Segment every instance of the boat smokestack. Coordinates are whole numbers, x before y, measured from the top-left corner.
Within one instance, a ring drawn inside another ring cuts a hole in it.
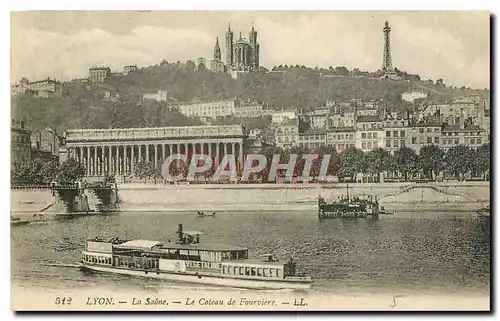
[[[178,242],[182,244],[183,244],[183,226],[182,224],[178,224],[178,232],[177,230],[178,238]]]

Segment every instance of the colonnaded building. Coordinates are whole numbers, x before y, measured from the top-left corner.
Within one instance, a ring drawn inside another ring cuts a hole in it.
[[[111,174],[128,176],[134,173],[134,166],[142,162],[148,163],[152,162],[159,167],[168,156],[174,154],[186,154],[199,153],[207,155],[215,160],[215,165],[219,165],[224,155],[229,154],[235,154],[237,164],[243,164],[243,143],[246,136],[244,127],[240,125],[227,125],[225,126],[197,126],[145,128],[93,129],[82,129],[66,130],[65,135],[65,148],[61,150],[63,160],[68,157],[76,159],[85,166],[88,176],[103,176],[107,174]]]

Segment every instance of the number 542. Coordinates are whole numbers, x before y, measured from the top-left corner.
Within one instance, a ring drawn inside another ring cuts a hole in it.
[[[72,300],[72,298],[70,297],[56,297],[55,300],[55,304],[58,305],[70,305]]]

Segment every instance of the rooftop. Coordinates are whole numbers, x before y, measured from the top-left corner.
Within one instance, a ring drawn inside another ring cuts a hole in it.
[[[382,121],[380,117],[378,116],[367,115],[365,116],[358,116],[357,121],[358,122],[380,122]]]
[[[357,130],[353,127],[346,127],[340,128],[342,127],[339,127],[335,128],[331,128],[327,131],[330,132],[354,132]]]
[[[469,126],[462,128],[461,129],[459,125],[448,125],[442,129],[443,132],[447,132],[466,131],[484,131],[478,126]]]
[[[145,249],[150,249],[156,246],[161,245],[162,245],[162,243],[157,241],[144,240],[138,239],[140,240],[133,240],[117,245],[116,246],[116,247],[121,248],[131,248],[138,249],[136,248]]]
[[[315,128],[317,129],[312,129],[308,130],[301,134],[307,135],[320,134],[326,134],[327,130],[326,128]]]

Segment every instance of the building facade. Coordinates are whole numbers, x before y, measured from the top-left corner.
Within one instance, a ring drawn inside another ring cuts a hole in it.
[[[280,111],[278,112],[274,112],[271,117],[272,117],[272,123],[275,124],[280,124],[287,121],[296,119],[298,117],[297,116],[296,112],[292,111]]]
[[[462,126],[447,126],[442,129],[441,144],[441,148],[446,151],[451,148],[459,145],[463,145],[468,146],[472,148],[478,148],[483,144],[488,142],[485,136],[485,131],[478,126],[472,126],[468,127]]]
[[[290,148],[298,145],[299,137],[299,128],[297,119],[294,119],[280,124],[276,129],[275,142],[275,146],[285,148]]]
[[[325,128],[321,128],[317,129],[312,129],[298,134],[298,146],[310,149],[311,150],[315,150],[323,146],[327,146],[327,132]]]
[[[27,92],[32,92],[36,98],[47,98],[53,96],[61,96],[63,87],[60,82],[53,79],[48,78],[43,80],[31,82],[28,79],[24,78],[19,83],[11,87],[11,94],[15,95]]]
[[[226,65],[228,70],[251,71],[258,71],[260,66],[259,57],[260,44],[257,41],[257,32],[252,25],[248,41],[242,38],[241,31],[239,38],[235,42],[233,32],[229,26],[225,34],[226,42]]]
[[[203,102],[199,102],[183,103],[178,105],[177,108],[179,112],[187,116],[196,117],[203,117],[214,118],[228,116],[236,114],[236,100],[218,100],[220,101]]]
[[[364,152],[368,152],[374,149],[380,148],[384,148],[384,130],[375,128],[368,128],[366,129],[357,130],[355,135],[356,143],[355,147],[362,150]]]
[[[111,73],[111,69],[108,67],[93,67],[89,69],[89,80],[92,82],[104,82],[104,81]]]
[[[57,156],[59,150],[60,144],[60,139],[55,129],[49,127],[45,129],[33,131],[31,134],[31,148],[34,150],[38,150],[50,153]]]
[[[235,116],[240,118],[244,118],[261,117],[263,114],[263,106],[260,104],[247,104],[243,103],[236,106],[236,111]]]
[[[158,92],[154,93],[145,93],[142,95],[142,99],[145,100],[155,100],[159,102],[166,102],[168,98],[167,91],[163,90],[159,90]]]
[[[402,93],[402,100],[408,102],[412,103],[416,100],[419,99],[423,99],[427,98],[428,94],[422,91],[409,91],[407,92]]]
[[[124,66],[123,70],[123,74],[126,75],[132,72],[134,72],[138,71],[138,69],[137,65],[126,65],[128,66]]]
[[[185,154],[184,162],[194,153],[207,155],[214,159],[215,165],[219,165],[225,155],[234,155],[238,166],[243,164],[243,150],[245,135],[243,125],[229,125],[227,126],[196,126],[148,128],[98,129],[83,129],[69,130],[65,132],[65,147],[69,157],[77,160],[86,167],[86,176],[122,175],[126,176],[133,175],[135,167],[138,163],[152,163],[159,168],[168,156],[176,154]]]
[[[301,117],[302,117],[304,121],[308,123],[312,129],[327,128],[331,127],[330,126],[330,117],[331,113],[330,108],[326,107],[322,107],[324,108],[319,108],[302,114]]]
[[[19,163],[26,162],[31,160],[31,131],[25,128],[25,125],[23,121],[18,122],[12,119],[11,128],[11,163]]]
[[[347,127],[345,128],[332,128],[327,131],[327,144],[335,148],[338,153],[340,153],[347,149],[351,147],[356,147],[356,129],[353,127]]]
[[[196,59],[196,65],[198,70],[207,69],[208,67],[206,63],[206,59],[202,57],[200,57]]]
[[[413,125],[407,128],[407,139],[406,143],[408,147],[412,149],[418,154],[420,153],[420,149],[425,146],[432,145],[440,146],[441,130],[441,126],[435,122],[435,124],[431,123],[423,124]]]

